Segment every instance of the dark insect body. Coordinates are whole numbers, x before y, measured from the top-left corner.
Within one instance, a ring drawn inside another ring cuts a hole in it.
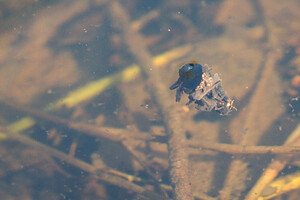
[[[207,64],[202,65],[195,63],[190,63],[182,66],[179,72],[179,78],[175,83],[170,86],[170,89],[173,90],[177,88],[176,97],[176,101],[179,102],[183,93],[188,94],[189,101],[187,105],[191,104],[193,101],[196,105],[196,109],[203,111],[212,111],[213,109],[221,115],[227,115],[235,108],[233,105],[234,100],[228,97],[224,91],[219,74],[211,75],[211,69]]]

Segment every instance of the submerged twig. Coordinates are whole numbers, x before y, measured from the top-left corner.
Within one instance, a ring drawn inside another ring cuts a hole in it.
[[[99,170],[98,171],[99,167],[94,166],[73,157],[36,141],[24,135],[14,132],[3,127],[0,127],[1,133],[6,135],[7,137],[18,141],[31,147],[35,148],[63,161],[73,165],[79,168],[84,171],[88,172],[95,175],[95,177],[103,181],[134,192],[140,194],[144,196],[149,200],[153,199],[164,200],[167,199],[151,191],[147,190],[140,186],[119,177],[112,175],[105,170]]]
[[[24,107],[13,103],[2,100],[0,100],[0,105],[3,105],[12,109],[32,116],[46,121],[62,125],[74,130],[86,133],[90,135],[105,138],[111,140],[111,141],[120,142],[127,138],[134,139],[148,140],[152,139],[152,137],[148,135],[144,134],[137,134],[127,130],[109,127],[99,126],[90,125],[90,124],[79,123],[69,120],[65,119],[33,109]]]
[[[273,118],[281,112],[281,108],[279,108],[275,111],[268,105],[263,105],[267,103],[266,99],[271,99],[271,97],[275,92],[273,87],[271,90],[269,86],[272,82],[273,86],[277,84],[276,79],[277,75],[275,70],[276,62],[278,62],[281,56],[281,53],[276,51],[270,51],[267,55],[265,66],[262,72],[262,77],[258,83],[255,92],[251,98],[251,100],[248,105],[249,113],[245,113],[245,117],[243,125],[244,129],[247,127],[251,127],[251,131],[249,131],[245,134],[240,136],[239,141],[237,141],[236,136],[232,137],[233,141],[241,145],[256,145],[262,136],[263,131],[267,128],[266,124],[271,124],[272,121],[269,117],[268,120],[264,120],[263,125],[257,124],[257,120],[258,115],[262,112],[269,113],[274,113]],[[240,195],[246,188],[246,180],[249,175],[249,172],[247,168],[249,163],[237,156],[230,165],[229,171],[226,178],[224,186],[221,193],[221,199],[229,199],[234,198],[231,196]],[[262,94],[267,90],[270,97]],[[273,104],[275,105],[279,101],[276,97]]]
[[[219,143],[215,143],[203,141],[188,141],[188,144],[190,147],[204,149],[209,150],[218,151],[229,154],[299,154],[300,152],[300,147],[298,146],[259,146],[241,145],[229,144]]]
[[[155,185],[166,195],[166,192],[162,190],[159,186],[159,181],[155,179],[155,176],[150,170],[143,160],[142,160],[135,154],[131,148],[126,145],[123,141],[127,139],[138,139],[147,140],[152,139],[152,136],[144,134],[136,134],[126,130],[108,127],[99,127],[92,125],[82,123],[78,123],[55,116],[38,111],[5,101],[0,100],[0,105],[4,105],[18,111],[20,111],[46,121],[59,124],[67,127],[74,130],[83,132],[93,136],[104,138],[115,142],[119,142],[124,145],[124,146],[135,160],[141,165],[150,176],[153,180]]]
[[[281,155],[274,159],[264,171],[262,175],[247,195],[245,199],[248,200],[254,200],[258,198],[266,186],[271,182],[293,157],[294,155],[290,154],[288,155]],[[300,145],[300,124],[299,124],[286,141],[284,145]]]
[[[152,57],[144,44],[142,36],[137,32],[131,28],[129,16],[123,8],[117,1],[113,1],[110,7],[112,16],[115,24],[122,29],[126,41],[132,53],[135,55],[138,62],[142,68],[142,74],[150,80],[153,86],[148,85],[156,98],[161,109],[166,125],[167,132],[169,136],[168,146],[169,148],[169,153],[170,173],[171,179],[174,189],[175,198],[179,200],[193,200],[191,185],[188,172],[188,157],[186,151],[186,143],[185,132],[183,129],[182,122],[180,119],[180,114],[172,106],[168,100],[168,89],[162,82],[162,78],[160,72],[154,69],[151,71],[147,68],[152,65]]]
[[[160,183],[159,179],[149,168],[146,161],[144,160],[134,153],[134,152],[131,148],[127,146],[127,150],[129,151],[131,155],[144,169],[148,174],[153,181],[154,185],[160,190],[160,194],[161,192],[166,198],[167,196],[167,192],[158,184]]]

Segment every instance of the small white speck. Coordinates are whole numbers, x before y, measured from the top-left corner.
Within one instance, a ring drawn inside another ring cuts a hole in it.
[[[168,32],[172,31],[170,30],[172,29],[168,28]]]
[[[149,109],[149,104],[143,104],[141,105],[140,106],[146,109]]]

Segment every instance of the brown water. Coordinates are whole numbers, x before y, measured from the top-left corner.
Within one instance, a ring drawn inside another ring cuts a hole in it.
[[[101,0],[77,1],[2,1],[0,3],[0,108],[1,138],[0,153],[0,198],[5,199],[124,199],[154,198],[141,193],[141,189],[156,195],[172,198],[168,164],[168,152],[165,125],[172,122],[164,119],[161,106],[149,88],[169,87],[178,77],[178,69],[185,63],[194,61],[211,66],[214,73],[220,73],[227,94],[234,99],[237,110],[228,116],[220,116],[215,112],[198,112],[193,105],[185,106],[188,99],[186,94],[179,104],[175,102],[175,92],[170,90],[165,99],[179,111],[188,141],[235,144],[244,146],[247,153],[247,145],[283,145],[299,123],[300,69],[300,4],[297,0],[279,1],[256,0],[197,1],[118,1],[126,12],[121,16],[111,5],[111,1]],[[227,152],[207,150],[200,146],[186,149],[189,155],[189,174],[195,199],[255,199],[249,192],[262,175],[262,170],[269,167],[272,159],[279,156],[261,152],[249,155],[237,151]],[[295,175],[299,170],[298,163],[290,158],[282,158],[287,163],[277,167],[273,176]],[[273,199],[297,199],[300,191],[287,186],[289,192]],[[151,81],[152,70],[161,74],[164,79],[159,82]],[[135,51],[134,42],[137,37],[143,40],[142,51]],[[145,50],[150,56],[151,62],[141,68],[134,64],[147,61],[144,55]],[[129,24],[123,27],[120,18],[129,20]],[[298,146],[297,141],[292,141],[286,146]],[[169,187],[158,186],[161,182]],[[270,187],[264,184],[261,189]],[[133,181],[130,176],[137,176]],[[96,170],[101,170],[97,175]]]

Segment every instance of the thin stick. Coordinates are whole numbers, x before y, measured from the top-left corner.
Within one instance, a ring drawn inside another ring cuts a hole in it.
[[[218,151],[225,153],[232,154],[299,154],[300,152],[300,147],[298,146],[260,146],[240,145],[230,144],[218,143],[214,143],[203,141],[188,141],[188,145],[193,148],[200,148],[209,150]]]
[[[35,117],[46,121],[54,123],[63,125],[68,127],[71,129],[89,134],[90,135],[105,138],[111,140],[111,141],[120,142],[127,138],[134,139],[148,140],[152,139],[151,135],[134,133],[133,132],[122,129],[108,127],[89,125],[91,124],[78,123],[49,114],[44,113],[40,111],[29,108],[24,107],[13,103],[2,100],[0,100],[0,105],[3,105],[12,109]]]
[[[38,118],[44,120],[54,123],[60,124],[69,127],[69,128],[77,131],[81,131],[90,135],[96,136],[108,139],[115,142],[119,142],[123,144],[125,148],[129,151],[131,155],[145,170],[150,176],[153,180],[156,185],[160,189],[159,185],[159,181],[155,178],[156,176],[151,171],[146,164],[146,162],[142,161],[139,157],[134,154],[134,151],[123,142],[126,139],[137,139],[148,140],[152,138],[152,136],[145,134],[147,133],[141,134],[137,134],[121,129],[106,127],[98,127],[91,125],[80,123],[73,122],[69,120],[64,119],[48,114],[35,110],[21,106],[8,102],[0,100],[0,104],[18,111],[20,111]],[[167,193],[162,190],[160,191],[166,196]]]
[[[148,78],[149,82],[148,86],[154,97],[156,98],[163,115],[164,120],[166,123],[166,128],[169,138],[168,144],[169,152],[170,173],[175,199],[180,200],[192,200],[193,198],[191,184],[188,172],[188,156],[186,152],[186,143],[185,132],[182,125],[182,121],[180,115],[168,100],[170,99],[168,95],[168,87],[162,83],[162,76],[159,71],[155,69],[151,70],[148,66],[153,66],[152,57],[148,51],[144,43],[143,38],[139,33],[131,28],[129,16],[118,1],[112,1],[110,8],[110,12],[112,16],[113,20],[117,27],[121,28],[124,33],[125,40],[131,51],[135,56],[139,64],[142,68],[142,74]]]
[[[135,133],[126,130],[109,127],[99,127],[92,125],[74,122],[69,120],[63,119],[59,117],[36,110],[22,106],[9,102],[0,99],[0,104],[10,108],[17,111],[22,112],[26,114],[31,115],[40,119],[59,124],[66,126],[74,130],[83,132],[88,134],[94,136],[105,138],[116,142],[120,142],[127,138],[133,139],[131,138],[137,139],[148,140],[153,139],[153,137],[144,133]],[[224,153],[233,154],[287,154],[289,153],[296,154],[300,153],[300,147],[294,146],[260,146],[238,145],[231,144],[213,143],[205,141],[187,141],[189,146],[195,148],[203,148],[208,150],[212,150],[219,151]]]
[[[7,137],[18,141],[29,146],[44,152],[52,156],[77,167],[84,171],[94,174],[95,178],[97,178],[110,184],[112,184],[122,188],[124,188],[147,197],[148,200],[155,199],[163,200],[167,199],[151,191],[147,190],[140,186],[119,177],[110,174],[106,172],[108,170],[98,170],[99,168],[66,154],[59,151],[50,147],[40,143],[24,135],[11,131],[4,127],[0,127],[0,131],[7,136]]]
[[[266,99],[274,98],[273,105],[278,105],[280,100],[278,93],[278,89],[274,87],[280,82],[276,82],[278,76],[275,69],[276,64],[282,56],[282,52],[273,50],[268,52],[267,55],[265,65],[255,91],[248,105],[249,112],[244,114],[245,119],[242,124],[243,130],[247,127],[251,127],[251,131],[245,134],[241,135],[238,141],[236,136],[232,135],[232,140],[240,145],[256,145],[260,139],[267,128],[266,124],[270,125],[275,118],[279,116],[282,110],[279,106],[276,110],[272,110],[270,105],[267,105],[267,101],[263,101]],[[249,175],[250,171],[247,167],[249,163],[237,156],[230,164],[229,171],[225,180],[223,188],[220,194],[220,199],[232,199],[234,196],[242,194],[242,191],[246,189],[246,180]],[[264,119],[263,123],[257,123],[258,117],[263,117],[260,115],[264,115],[266,117],[266,113],[272,113],[272,116]],[[245,111],[244,109],[240,114]],[[269,87],[271,83],[272,87]],[[269,93],[265,93],[266,90]],[[275,99],[273,95],[277,97]]]
[[[262,192],[265,187],[273,180],[275,179],[278,174],[286,165],[293,157],[294,155],[290,154],[290,155],[283,156],[283,155],[279,156],[272,161],[269,165],[267,169],[265,170],[264,171],[262,175],[257,182],[252,188],[245,198],[245,200],[254,200],[258,198]],[[300,122],[299,124],[286,141],[284,145],[300,145]]]

